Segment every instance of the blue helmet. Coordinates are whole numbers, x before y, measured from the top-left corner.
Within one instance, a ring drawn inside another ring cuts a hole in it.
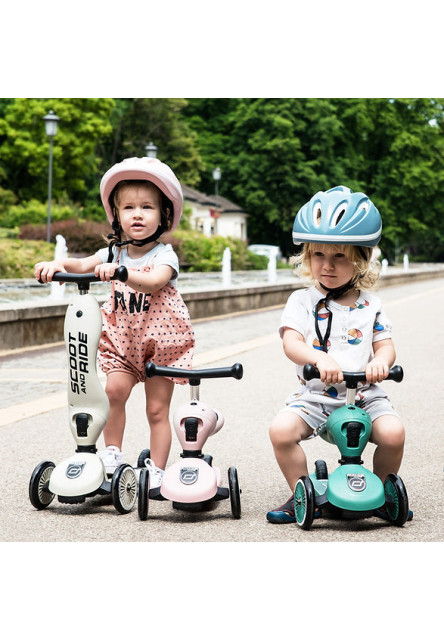
[[[344,186],[337,186],[325,192],[321,191],[315,194],[308,203],[301,208],[296,216],[293,228],[293,244],[309,243],[334,244],[348,244],[358,246],[375,247],[380,240],[382,229],[381,215],[372,202],[364,193],[355,192]]]

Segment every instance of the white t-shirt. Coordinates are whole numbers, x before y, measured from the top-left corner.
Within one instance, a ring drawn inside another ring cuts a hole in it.
[[[179,272],[179,261],[177,255],[170,244],[165,245],[159,242],[155,247],[139,258],[131,258],[128,254],[127,247],[119,248],[113,246],[113,261],[119,260],[119,265],[127,267],[129,269],[141,269],[151,264],[155,266],[164,265],[170,266],[173,270],[173,274],[170,283],[176,288],[177,279]],[[104,264],[108,261],[108,248],[103,248],[96,252]]]
[[[374,357],[373,343],[391,337],[391,324],[382,308],[381,299],[370,293],[361,291],[357,301],[351,306],[343,306],[329,299],[329,309],[333,312],[328,352],[344,371],[364,371],[367,364]],[[308,289],[298,290],[291,294],[282,315],[279,332],[282,338],[285,327],[298,331],[304,338],[305,344],[321,350],[315,326],[315,305],[326,296],[313,286]],[[304,396],[322,393],[325,389],[324,385],[318,378],[304,383]],[[322,338],[324,338],[328,320],[326,309],[321,307],[318,314],[318,324]],[[296,365],[298,377],[303,381],[303,366]],[[345,382],[340,385],[335,385],[340,393],[345,393]]]

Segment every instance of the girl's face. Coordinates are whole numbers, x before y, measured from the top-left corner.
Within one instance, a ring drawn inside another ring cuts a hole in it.
[[[120,223],[122,230],[129,239],[134,240],[142,240],[153,234],[157,229],[161,221],[161,197],[157,188],[153,185],[148,184],[146,185],[128,186],[122,187],[119,193],[117,206]]]
[[[341,287],[348,283],[353,277],[355,273],[355,269],[353,264],[347,257],[343,251],[344,247],[339,245],[318,245],[314,244],[311,249],[311,270],[313,276],[321,286],[325,285],[329,288],[336,288]]]

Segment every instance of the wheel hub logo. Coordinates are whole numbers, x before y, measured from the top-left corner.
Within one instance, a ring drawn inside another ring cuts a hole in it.
[[[197,481],[199,473],[199,469],[194,467],[185,467],[180,469],[180,480],[183,484],[188,485],[194,484]]]
[[[364,474],[347,474],[347,482],[349,487],[352,491],[359,492],[363,491],[366,487],[366,480]]]
[[[70,479],[74,479],[79,477],[82,473],[86,463],[70,463],[67,468],[66,473],[66,477]]]

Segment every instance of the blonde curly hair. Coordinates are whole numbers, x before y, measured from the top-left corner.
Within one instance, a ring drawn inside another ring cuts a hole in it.
[[[341,245],[313,243],[305,243],[301,252],[294,260],[296,267],[297,275],[314,283],[315,283],[311,268],[311,256],[316,251],[326,252],[343,253],[353,265],[354,269],[354,274],[352,280],[353,287],[366,290],[371,289],[376,287],[379,276],[380,266],[379,262],[372,260],[373,248],[369,247],[359,247],[352,245]]]

